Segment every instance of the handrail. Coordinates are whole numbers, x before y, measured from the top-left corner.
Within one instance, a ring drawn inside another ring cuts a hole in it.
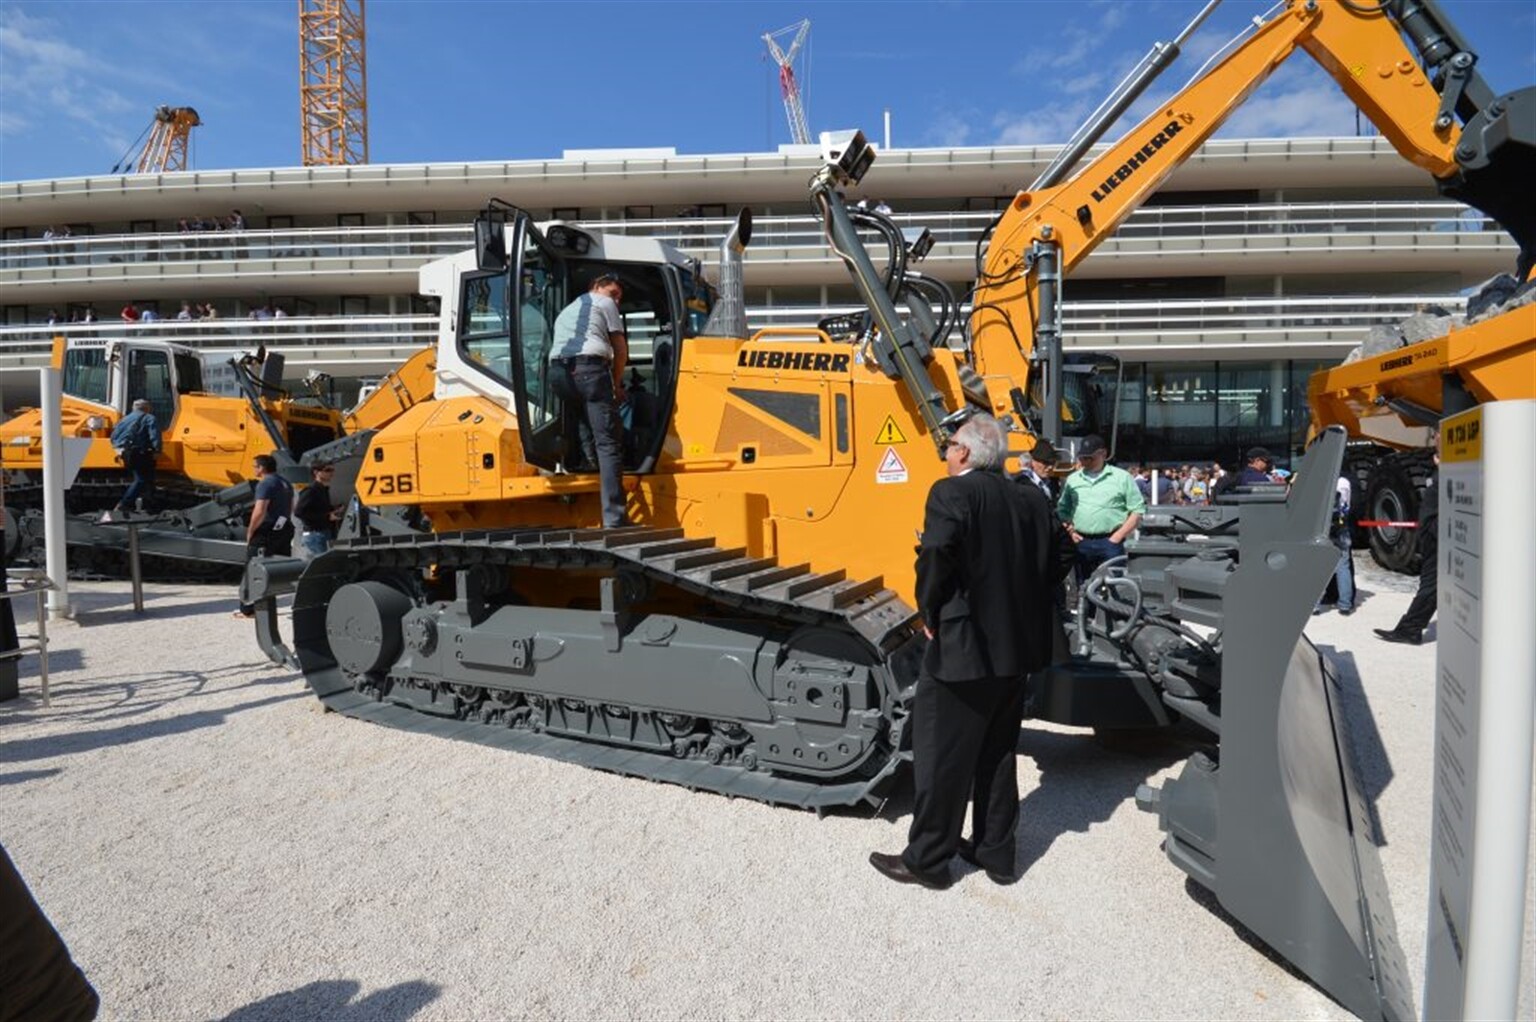
[[[817,327],[803,327],[784,325],[773,325],[758,329],[751,336],[749,340],[755,343],[770,339],[774,337],[791,337],[795,338],[810,337],[821,343],[832,343],[832,338],[826,333]]]
[[[295,365],[324,361],[348,362],[348,351],[372,357],[389,348],[417,348],[436,340],[438,318],[426,314],[397,315],[316,317],[255,320],[158,321],[150,324],[126,324],[114,321],[84,324],[0,326],[0,355],[47,356],[54,334],[72,337],[169,340],[200,348],[249,350],[261,345],[283,352]],[[1372,325],[1396,322],[1424,308],[1440,306],[1456,314],[1465,308],[1464,296],[1412,295],[1267,298],[1082,301],[1065,302],[1064,321],[1070,345],[1075,335],[1125,334],[1152,331],[1186,333],[1246,332],[1333,333],[1353,331],[1362,337]],[[863,311],[858,305],[750,307],[747,319],[758,327],[758,334],[812,332],[821,318]]]
[[[95,235],[42,240],[34,238],[0,241],[0,273],[36,269],[58,272],[77,268],[129,264],[219,261],[255,261],[289,265],[295,273],[317,259],[373,260],[407,258],[426,260],[460,251],[472,245],[472,224],[444,224]],[[1342,202],[1145,207],[1133,213],[1114,235],[1115,239],[1323,234],[1365,234],[1476,233],[1495,245],[1508,241],[1496,224],[1476,211],[1452,201]],[[599,232],[659,238],[706,258],[734,221],[727,219],[667,219],[581,221],[583,226]],[[810,216],[761,216],[754,221],[754,247],[748,258],[773,259],[772,248],[825,249],[819,223]],[[938,244],[969,245],[994,214],[988,212],[930,211],[895,214],[898,225],[928,227]]]

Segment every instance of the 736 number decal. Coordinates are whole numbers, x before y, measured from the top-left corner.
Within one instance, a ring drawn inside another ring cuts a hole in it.
[[[392,475],[363,475],[362,480],[366,486],[365,495],[383,495],[408,494],[414,492],[414,482],[411,472]]]

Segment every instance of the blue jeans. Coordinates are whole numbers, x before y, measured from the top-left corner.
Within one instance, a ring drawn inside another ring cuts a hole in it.
[[[156,468],[156,454],[152,451],[133,451],[124,453],[123,461],[132,475],[132,481],[117,505],[118,510],[132,513],[136,508],[136,502],[141,496],[144,500],[146,510],[149,510]]]
[[[331,538],[327,532],[310,530],[304,533],[301,541],[303,549],[309,557],[319,556],[328,550],[331,544]]]
[[[602,516],[604,528],[627,525],[626,500],[622,485],[622,427],[618,411],[611,366],[602,361],[583,361],[575,364],[561,363],[567,379],[564,394],[580,448],[589,466],[595,465],[599,470]],[[574,462],[574,451],[568,451],[568,458]]]
[[[1111,559],[1122,556],[1125,552],[1124,544],[1113,542],[1107,538],[1085,538],[1076,545],[1076,574],[1079,584],[1084,583],[1097,567]]]

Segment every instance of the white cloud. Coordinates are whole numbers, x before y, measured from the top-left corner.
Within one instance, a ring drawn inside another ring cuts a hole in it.
[[[1336,136],[1353,134],[1356,106],[1331,83],[1305,85],[1267,95],[1256,95],[1236,111],[1218,133],[1217,137],[1235,138]]]
[[[920,133],[924,144],[942,147],[957,147],[971,144],[972,129],[969,118],[963,114],[952,112],[945,112],[940,114]]]
[[[48,36],[53,23],[42,19],[34,18],[15,8],[0,9],[0,48],[8,58],[3,74],[8,81],[34,82],[54,75],[89,66],[91,62],[85,52],[61,40]]]
[[[157,93],[167,83],[155,73],[142,70],[131,61],[100,61],[66,39],[66,30],[57,22],[11,7],[0,9],[0,98],[7,112],[0,132],[15,137],[42,130],[40,125],[53,125],[55,131],[70,125],[70,134],[91,140],[99,151],[116,159],[129,144],[124,138],[125,129],[147,125],[155,103],[129,97],[124,90],[137,91],[153,87]],[[15,113],[18,108],[28,112],[25,117]]]
[[[1091,106],[1081,101],[1060,103],[1023,114],[1012,112],[1001,112],[994,117],[992,123],[995,132],[994,143],[1000,145],[1036,145],[1065,143],[1091,111]]]
[[[1128,4],[1121,2],[1114,2],[1104,5],[1104,11],[1099,20],[1099,29],[1103,32],[1113,31],[1123,24],[1127,16]]]
[[[1105,74],[1100,71],[1089,71],[1080,75],[1066,79],[1060,83],[1059,87],[1064,94],[1075,95],[1101,88],[1105,80]]]

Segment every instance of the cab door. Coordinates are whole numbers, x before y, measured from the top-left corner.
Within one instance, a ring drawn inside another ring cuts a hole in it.
[[[154,416],[163,433],[171,428],[176,409],[176,390],[172,373],[170,354],[166,349],[129,346],[127,350],[126,373],[121,405],[125,413],[130,410],[134,401],[142,398],[149,401]]]
[[[566,263],[550,249],[527,215],[520,212],[513,220],[512,256],[506,279],[510,337],[509,357],[522,448],[526,463],[552,470],[567,457],[560,382],[550,364],[555,319],[568,302],[569,283]]]

